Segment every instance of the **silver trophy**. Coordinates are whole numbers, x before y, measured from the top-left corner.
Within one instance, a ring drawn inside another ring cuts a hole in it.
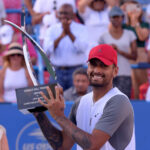
[[[21,27],[20,27],[12,22],[7,20],[4,20],[4,22],[14,27],[19,30],[22,34],[23,46],[23,50],[25,61],[27,68],[28,71],[34,86],[25,88],[16,89],[16,93],[17,99],[18,109],[25,114],[30,112],[37,111],[42,111],[47,110],[38,102],[38,98],[39,98],[44,101],[43,97],[40,95],[40,91],[44,92],[48,97],[48,94],[46,88],[48,86],[50,87],[53,92],[54,96],[55,94],[54,86],[57,84],[41,85],[40,86],[35,76],[34,70],[32,66],[32,64],[30,60],[30,56],[28,50],[26,42],[26,38],[28,38],[37,49],[43,59],[48,72],[49,72],[50,76],[54,78],[55,81],[56,79],[56,77],[54,69],[51,64],[48,57],[46,55],[40,45],[26,32],[25,27],[25,10],[23,6],[21,16]]]

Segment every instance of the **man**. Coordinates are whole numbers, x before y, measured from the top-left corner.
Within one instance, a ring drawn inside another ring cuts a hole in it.
[[[54,149],[61,150],[70,150],[73,144],[76,143],[78,144],[77,149],[79,150],[83,149],[90,150],[115,150],[135,150],[134,127],[134,123],[133,110],[128,98],[128,97],[121,92],[117,88],[113,88],[113,79],[117,74],[118,70],[117,63],[117,52],[109,45],[103,44],[95,47],[91,50],[89,55],[88,62],[88,67],[87,71],[90,83],[93,87],[93,92],[89,93],[82,97],[80,101],[76,105],[76,112],[71,111],[70,118],[73,118],[73,114],[75,117],[76,125],[64,116],[64,101],[61,94],[60,88],[56,85],[56,98],[53,97],[51,90],[47,88],[50,97],[51,97],[50,101],[43,93],[41,93],[47,103],[43,103],[40,99],[39,102],[47,108],[51,115],[57,122],[61,126],[62,132],[53,127],[49,120],[45,117],[43,113],[34,113],[35,116],[42,130],[48,141]]]
[[[88,93],[92,90],[90,86],[89,87],[89,82],[87,72],[85,68],[78,68],[74,71],[73,76],[73,86],[68,89],[65,91],[64,92],[64,99],[67,101],[75,101],[81,97],[82,96]]]
[[[63,4],[60,8],[58,14],[58,18],[59,16],[60,23],[56,24],[48,29],[44,41],[44,51],[45,49],[47,55],[50,56],[50,60],[53,65],[55,66],[58,83],[62,86],[64,90],[65,90],[72,86],[72,74],[74,70],[86,63],[86,57],[87,53],[86,50],[88,46],[87,33],[86,27],[82,25],[73,21],[75,15],[73,11],[73,7],[69,4]]]
[[[45,25],[45,21],[42,20],[47,16],[51,16],[47,18],[52,19],[48,21],[51,22],[48,24],[53,24],[57,22],[56,12],[62,4],[66,2],[66,3],[70,3],[75,9],[75,1],[73,0],[43,0],[45,1],[41,0],[35,0],[34,2],[33,9],[32,6],[32,1],[30,0],[25,0],[26,7],[27,7],[32,17],[32,24],[34,25],[39,24],[40,27],[39,38],[41,41],[41,45],[43,41],[43,39],[47,30],[47,27]]]
[[[131,79],[131,71],[130,60],[136,60],[137,56],[136,49],[136,38],[135,33],[129,30],[123,29],[122,25],[123,21],[124,14],[122,10],[119,7],[115,6],[111,9],[111,10],[109,14],[110,20],[110,26],[109,31],[105,32],[100,38],[99,43],[103,43],[112,45],[115,49],[117,51],[118,57],[118,65],[119,69],[118,76],[114,79],[114,83],[116,87],[117,87],[130,98],[131,94],[131,86],[132,88]]]

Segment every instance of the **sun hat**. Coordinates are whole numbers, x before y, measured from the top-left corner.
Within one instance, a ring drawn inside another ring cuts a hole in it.
[[[117,53],[115,49],[111,46],[107,44],[101,44],[92,48],[89,54],[88,61],[90,61],[92,59],[96,58],[103,62],[105,65],[110,65],[115,64],[117,67]]]
[[[4,54],[4,57],[7,57],[14,54],[18,54],[23,55],[23,51],[22,47],[19,43],[15,42],[11,43],[8,47],[8,51]]]

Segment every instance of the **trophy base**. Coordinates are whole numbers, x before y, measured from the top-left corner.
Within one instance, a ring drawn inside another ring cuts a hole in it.
[[[41,96],[40,92],[43,92],[49,99],[48,91],[47,93],[46,87],[49,86],[52,91],[52,92],[55,97],[55,88],[56,84],[50,84],[45,85],[35,86],[31,87],[23,88],[16,89],[16,93],[18,109],[23,113],[26,114],[32,112],[39,112],[46,111],[47,109],[41,105],[38,101],[39,97],[43,102],[45,102],[44,98]]]

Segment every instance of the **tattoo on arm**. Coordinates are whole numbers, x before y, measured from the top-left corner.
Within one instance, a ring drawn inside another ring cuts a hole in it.
[[[46,114],[42,112],[36,113],[38,112],[34,113],[33,113],[43,133],[45,137],[48,141],[51,146],[52,146],[54,150],[58,150],[58,147],[59,149],[62,145],[63,139],[62,132],[54,127],[50,122],[46,115],[44,115]]]
[[[68,134],[68,137],[69,135],[72,139],[74,141],[84,149],[90,149],[92,145],[91,139],[91,135],[78,128],[70,121],[65,117],[58,117],[56,120],[61,126],[63,128],[64,132]]]

